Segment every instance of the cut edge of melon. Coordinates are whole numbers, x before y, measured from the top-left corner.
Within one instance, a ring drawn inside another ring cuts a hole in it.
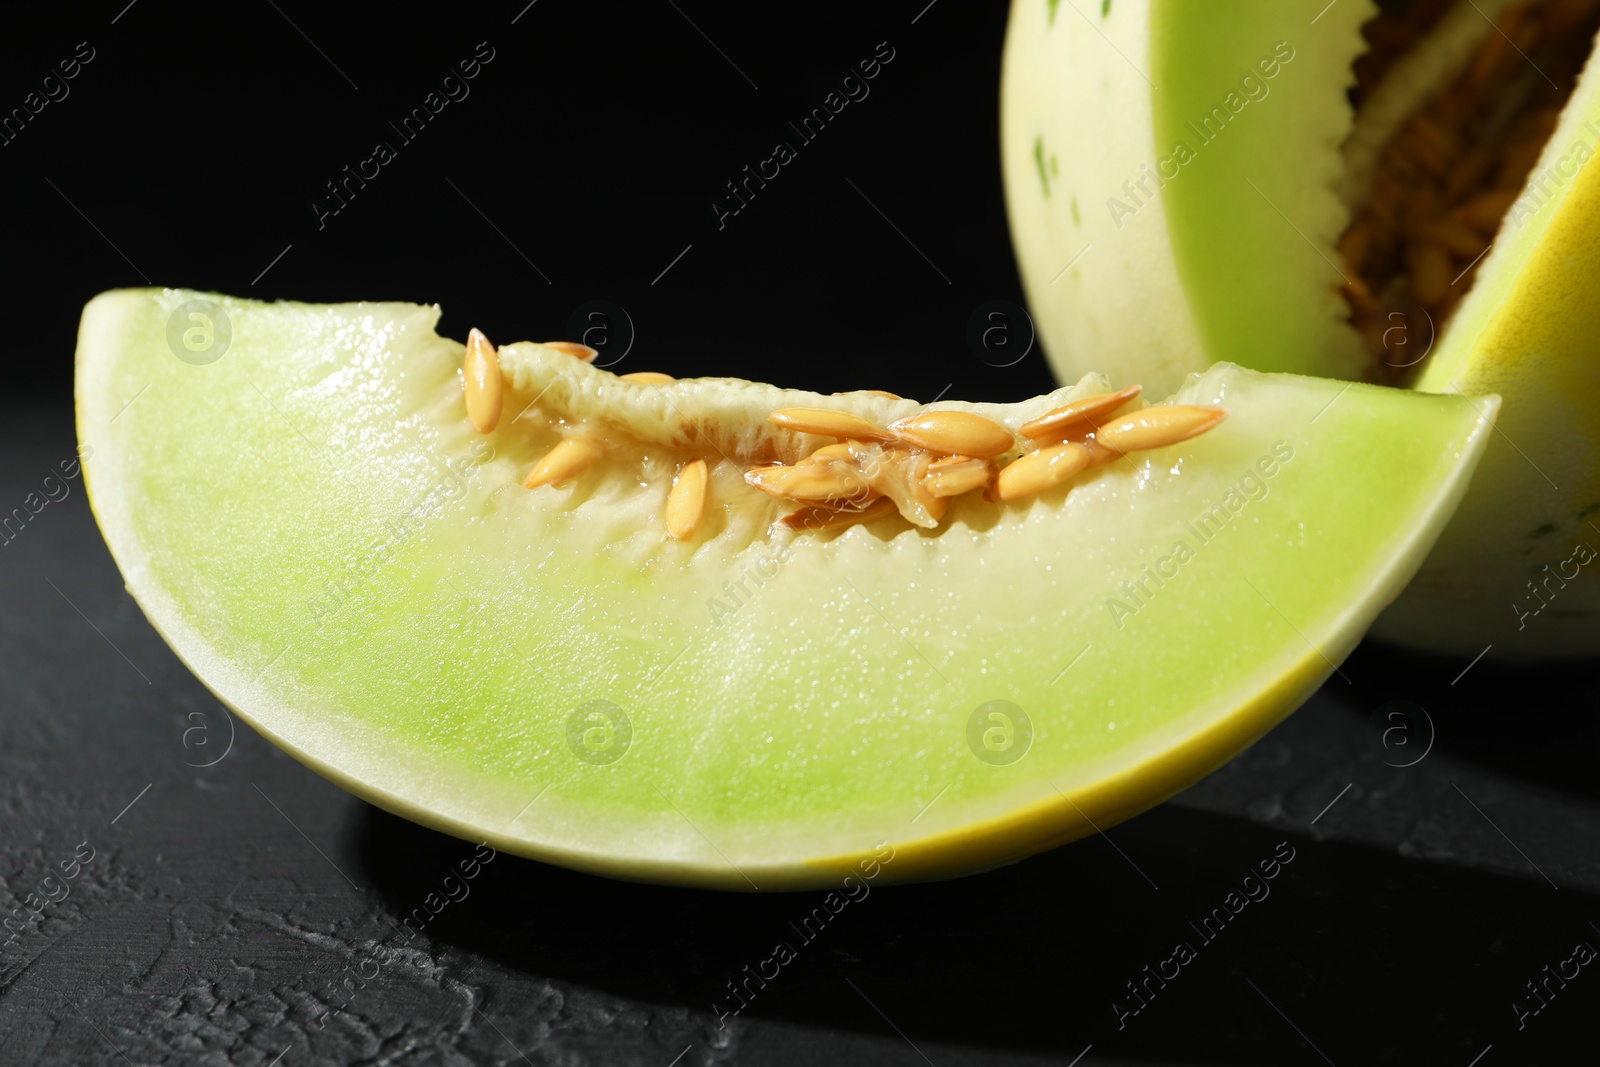
[[[1349,380],[1376,380],[1374,363],[1347,322],[1336,246],[1352,215],[1338,189],[1345,170],[1341,144],[1354,126],[1354,110],[1342,90],[1353,82],[1352,63],[1368,48],[1359,28],[1378,9],[1372,0],[1333,5],[1247,0],[1254,17],[1219,20],[1210,8],[1180,0],[1148,0],[1153,80],[1152,130],[1158,146],[1187,143],[1196,155],[1162,190],[1176,267],[1208,355],[1268,372],[1308,373]],[[1231,120],[1207,142],[1195,122],[1218,111]],[[1279,58],[1279,44],[1292,51],[1273,80],[1263,78],[1256,63]],[[1269,92],[1253,101],[1239,88],[1248,75]],[[1244,100],[1243,110],[1230,115],[1225,100]]]

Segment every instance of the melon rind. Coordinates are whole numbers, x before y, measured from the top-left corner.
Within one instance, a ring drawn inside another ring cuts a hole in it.
[[[173,289],[105,293],[86,308],[79,338],[76,403],[91,505],[130,590],[158,631],[205,684],[265,736],[350,791],[402,816],[515,853],[610,876],[751,891],[837,884],[844,866],[889,853],[885,881],[953,874],[1003,863],[1134,814],[1208,772],[1292,710],[1334,667],[1417,566],[1458,501],[1489,433],[1496,398],[1437,397],[1217,366],[1184,387],[1178,399],[1227,406],[1230,418],[1203,437],[1106,467],[1076,486],[1006,507],[960,500],[936,534],[892,520],[834,534],[741,545],[713,520],[694,542],[672,543],[658,526],[665,482],[612,478],[530,493],[519,486],[531,460],[513,414],[533,397],[510,383],[502,425],[486,438],[471,431],[460,396],[461,344],[434,334],[438,309],[399,304],[269,305]],[[650,406],[645,390],[540,345],[521,345],[512,372],[584,400],[591,415],[627,426]],[[772,406],[832,406],[871,415],[881,397],[812,394],[712,379],[673,385],[682,407],[754,427]],[[994,699],[1014,701],[1032,716],[1033,747],[1008,766],[977,759],[966,735],[972,712]],[[205,367],[177,359],[166,341],[169,316],[192,299],[210,299],[231,322],[231,348]],[[605,699],[629,715],[632,741],[622,758],[602,764],[576,758],[566,733],[574,709]],[[732,613],[713,622],[708,607],[761,551],[778,562]],[[1080,389],[1014,406],[970,405],[1013,428]],[[1136,600],[1122,589],[1149,566],[1172,574]]]

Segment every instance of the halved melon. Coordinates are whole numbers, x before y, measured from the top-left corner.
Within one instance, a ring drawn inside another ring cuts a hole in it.
[[[788,530],[784,504],[751,484],[752,468],[795,470],[831,438],[793,428],[823,421],[858,439],[882,429],[893,464],[955,443],[1000,465],[1017,462],[1019,428],[1106,387],[1098,376],[1019,405],[924,404],[872,393],[817,395],[729,379],[625,381],[557,347],[527,343],[480,351],[501,376],[469,375],[480,434],[463,403],[463,345],[434,333],[439,309],[400,304],[268,305],[178,290],[104,293],[85,309],[77,358],[78,417],[92,506],[130,589],[156,627],[207,686],[266,736],[344,787],[396,813],[502,849],[606,875],[744,890],[836,885],[841,877],[926,878],[998,865],[1109,825],[1157,802],[1219,765],[1298,705],[1347,653],[1420,562],[1460,497],[1489,433],[1496,397],[1468,400],[1216,366],[1181,388],[1177,403],[1226,408],[1227,419],[1195,438],[1115,458],[1039,494],[992,502],[972,484],[927,515],[883,481],[888,506],[852,524]],[[201,340],[227,329],[228,349],[215,360],[181,359],[169,323],[197,313]],[[705,506],[688,529],[668,502],[695,461],[704,461]],[[588,441],[594,457],[545,485],[553,446]],[[1154,406],[1120,421],[1126,443],[1181,409]],[[500,397],[499,418],[487,418],[486,389]]]
[[[1495,441],[1457,519],[1380,630],[1393,639],[1446,652],[1523,658],[1600,653],[1600,584],[1563,582],[1541,596],[1531,585],[1597,537],[1600,493],[1600,167],[1600,80],[1589,69],[1600,0],[1116,0],[1071,10],[1050,0],[1014,0],[1002,86],[1003,163],[1013,236],[1042,343],[1063,381],[1092,368],[1163,390],[1220,359],[1261,369],[1393,382],[1432,392],[1500,393],[1507,403]]]

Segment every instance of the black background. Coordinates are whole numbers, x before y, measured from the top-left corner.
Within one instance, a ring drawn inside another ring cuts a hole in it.
[[[720,1023],[712,1000],[817,903],[813,893],[747,897],[611,883],[502,855],[412,943],[392,930],[472,847],[381,813],[331,786],[231,720],[142,620],[75,489],[0,551],[0,888],[8,915],[83,841],[95,850],[66,900],[47,906],[0,954],[0,1063],[939,1064],[1508,1064],[1593,1055],[1592,1013],[1600,982],[1587,968],[1520,1029],[1511,1002],[1583,940],[1600,946],[1596,687],[1592,663],[1511,669],[1362,648],[1305,708],[1211,779],[1110,833],[984,876],[935,885],[879,888],[850,908],[739,1016]],[[973,311],[991,300],[1021,301],[1001,207],[995,106],[1004,5],[954,1],[761,7],[693,2],[415,5],[119,2],[32,10],[0,36],[0,107],[10,108],[84,40],[96,56],[0,155],[14,350],[0,422],[0,501],[9,509],[72,449],[71,359],[78,309],[95,291],[150,282],[264,298],[437,300],[455,337],[477,324],[498,341],[565,337],[573,309],[596,298],[625,307],[638,335],[623,369],[750,376],[824,391],[875,386],[918,397],[1023,398],[1051,383],[1041,356],[974,352],[966,334]],[[896,58],[748,207],[719,230],[711,200],[884,40]],[[1277,880],[1123,1029],[1112,1006],[1135,980],[1284,841],[1296,856]],[[311,203],[483,40],[496,58],[321,230]],[[335,1017],[338,982],[386,961]]]
[[[535,3],[431,5],[210,4],[139,0],[112,25],[121,4],[75,6],[4,40],[4,107],[20,105],[35,81],[87,39],[96,57],[0,154],[15,276],[49,356],[21,361],[27,384],[65,390],[77,310],[96,290],[148,283],[299,300],[406,299],[443,305],[443,330],[461,339],[474,324],[498,341],[564,338],[572,311],[591,299],[623,306],[638,333],[626,369],[743,376],[826,390],[879,387],[916,396],[1018,399],[1050,387],[1040,352],[1002,370],[976,357],[967,344],[967,319],[987,300],[1021,301],[1005,223],[998,171],[997,90],[1004,7],[939,0],[912,25],[921,3],[800,5]],[[850,104],[808,145],[789,130],[883,42],[894,51],[861,100]],[[482,43],[496,57],[408,144],[391,129]],[[785,139],[799,156],[721,228],[711,203]],[[321,226],[312,204],[384,139],[398,156]]]

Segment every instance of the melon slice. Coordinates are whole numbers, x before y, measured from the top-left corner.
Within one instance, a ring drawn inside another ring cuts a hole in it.
[[[1600,0],[1228,0],[1120,0],[1071,10],[1050,0],[1014,0],[1002,88],[1003,165],[1014,240],[1041,341],[1062,380],[1074,380],[1090,367],[1163,391],[1220,359],[1260,369],[1385,381],[1434,392],[1499,393],[1507,403],[1495,441],[1460,515],[1379,632],[1397,640],[1447,653],[1513,658],[1600,653],[1600,584],[1562,581],[1541,591],[1534,585],[1600,538],[1600,383],[1594,342],[1600,327],[1600,149],[1600,80],[1590,68]]]
[[[1459,499],[1490,431],[1497,398],[1443,397],[1216,366],[1178,391],[1177,404],[1226,409],[1185,440],[1095,465],[1055,488],[992,501],[960,472],[1017,461],[1019,429],[1107,387],[1097,376],[1018,405],[934,404],[870,393],[819,395],[729,379],[627,381],[573,357],[574,346],[475,344],[463,400],[463,345],[435,333],[439,309],[402,304],[268,305],[176,290],[104,293],[85,308],[77,359],[77,410],[92,507],[129,588],[157,629],[215,694],[274,742],[337,783],[392,812],[505,850],[605,875],[744,890],[837,885],[839,877],[926,878],[1003,864],[1135,814],[1215,768],[1297,706],[1336,666],[1420,562]],[[944,445],[962,442],[980,456],[936,468],[958,490],[932,508],[880,481],[887,506],[836,527],[787,529],[784,504],[750,483],[753,469],[797,470],[802,457],[865,448],[794,428],[821,421]],[[171,323],[189,316],[229,346],[217,359],[183,358]],[[597,459],[555,478],[549,457],[559,440],[592,442]],[[1116,423],[1127,442],[1178,409],[1154,405]],[[688,525],[679,504],[700,485],[708,503]]]

